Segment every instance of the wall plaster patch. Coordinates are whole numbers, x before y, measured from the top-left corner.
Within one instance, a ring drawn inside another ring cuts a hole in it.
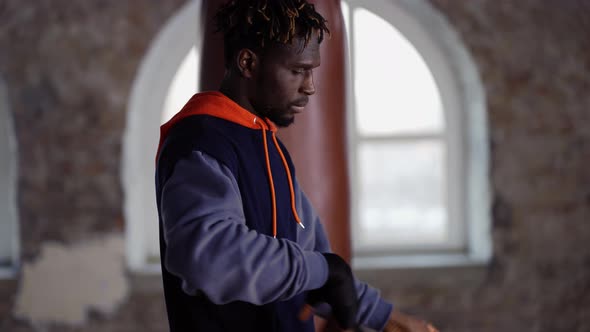
[[[127,296],[129,288],[125,273],[124,241],[122,235],[112,235],[103,238],[70,246],[65,246],[55,243],[44,243],[39,256],[35,261],[22,265],[22,276],[14,310],[14,314],[17,318],[28,320],[34,325],[50,323],[60,323],[74,325],[81,325],[86,321],[89,308],[108,315],[114,312],[118,306]]]

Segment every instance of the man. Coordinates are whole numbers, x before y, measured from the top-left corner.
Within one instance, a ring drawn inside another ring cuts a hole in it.
[[[391,309],[392,305],[379,297],[378,291],[354,279],[348,265],[331,251],[323,228],[308,199],[299,187],[289,153],[275,135],[277,128],[289,126],[314,93],[313,70],[320,65],[319,46],[328,30],[325,19],[306,0],[238,0],[221,7],[216,17],[217,26],[224,35],[226,72],[219,91],[196,94],[177,115],[162,127],[157,157],[156,184],[164,290],[171,331],[277,331],[314,332],[313,320],[300,313],[309,305],[317,305],[324,315],[333,317],[343,329],[364,325],[377,330],[394,331],[435,331],[426,324]]]

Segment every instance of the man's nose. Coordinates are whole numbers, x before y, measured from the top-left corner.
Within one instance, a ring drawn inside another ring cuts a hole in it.
[[[301,88],[301,92],[302,92],[307,95],[313,95],[315,92],[315,87],[313,77],[313,72],[309,71],[306,75]]]

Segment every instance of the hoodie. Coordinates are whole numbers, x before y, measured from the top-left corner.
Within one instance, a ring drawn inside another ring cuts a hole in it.
[[[164,288],[171,331],[313,331],[313,320],[299,321],[296,316],[303,305],[306,291],[323,286],[327,278],[327,264],[321,253],[331,251],[319,219],[296,181],[295,170],[287,151],[276,135],[276,126],[268,120],[259,118],[218,92],[207,92],[194,95],[181,111],[161,128],[161,136],[156,159],[156,190],[160,227],[160,239]],[[358,322],[380,331],[393,307],[379,297],[378,291],[361,282],[357,282],[360,305]]]

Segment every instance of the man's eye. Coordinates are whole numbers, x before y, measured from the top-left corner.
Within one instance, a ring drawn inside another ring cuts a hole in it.
[[[292,72],[294,74],[302,74],[306,71],[303,69],[293,69]]]

